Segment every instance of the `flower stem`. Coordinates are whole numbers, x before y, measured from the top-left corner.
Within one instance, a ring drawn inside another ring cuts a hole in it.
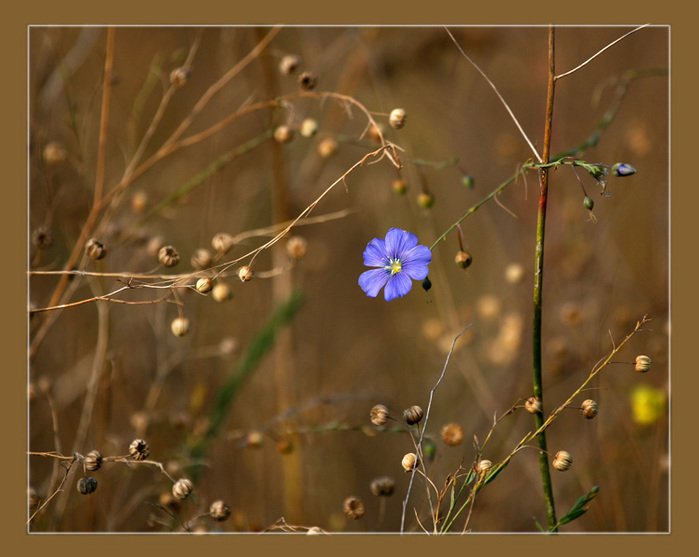
[[[540,190],[537,219],[533,300],[534,305],[533,320],[533,394],[542,401],[542,411],[535,414],[535,423],[538,430],[543,424],[543,415],[542,351],[541,349],[544,251],[545,228],[549,178],[549,168],[540,168]],[[548,41],[548,79],[543,151],[543,163],[549,163],[555,87],[555,65],[554,61],[555,43],[555,32],[553,26],[549,26]],[[546,509],[548,527],[550,531],[557,531],[557,523],[548,457],[545,432],[543,429],[537,438],[539,449],[539,464]]]

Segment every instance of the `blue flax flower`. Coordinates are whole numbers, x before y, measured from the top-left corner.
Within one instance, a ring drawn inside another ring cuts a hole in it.
[[[386,302],[404,296],[412,289],[412,280],[424,280],[428,274],[428,266],[431,261],[432,255],[430,249],[423,245],[419,245],[417,237],[412,233],[396,228],[390,228],[384,239],[374,238],[368,244],[363,253],[364,264],[369,267],[378,267],[361,274],[358,281],[359,285],[369,297],[376,297],[381,289],[385,287],[384,295]]]

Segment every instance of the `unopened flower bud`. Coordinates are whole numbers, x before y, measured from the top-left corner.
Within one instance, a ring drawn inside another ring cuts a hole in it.
[[[392,110],[389,116],[389,123],[392,128],[396,129],[400,129],[404,127],[407,115],[405,110],[401,108],[397,108]]]
[[[96,450],[92,450],[85,456],[84,463],[86,470],[91,471],[95,471],[99,470],[102,464],[103,458],[100,452]]]
[[[203,248],[199,248],[191,255],[190,262],[192,267],[198,270],[202,270],[207,268],[211,266],[212,262],[212,258],[211,254],[208,249]]]
[[[237,272],[238,278],[243,282],[247,282],[253,279],[254,273],[253,269],[250,266],[246,265],[239,268]]]
[[[177,480],[172,488],[172,493],[174,497],[180,500],[184,500],[191,494],[193,487],[191,480],[184,478]]]
[[[318,123],[315,119],[311,118],[307,118],[302,121],[300,127],[299,132],[301,136],[308,138],[313,137],[317,133],[318,127]]]
[[[403,458],[401,464],[404,470],[407,472],[411,471],[419,467],[419,459],[416,454],[412,453],[407,453]]]
[[[214,282],[211,278],[207,277],[202,277],[197,280],[195,287],[197,291],[203,294],[210,292],[213,288]]]
[[[373,480],[370,485],[370,490],[373,495],[386,497],[390,496],[394,493],[395,487],[395,483],[394,479],[388,476],[381,476],[383,477],[378,477]]]
[[[146,460],[150,454],[149,447],[145,440],[141,439],[136,439],[131,442],[129,449],[129,455],[135,460]]]
[[[97,480],[92,477],[88,476],[86,477],[81,477],[78,481],[76,486],[79,493],[83,495],[88,495],[94,493],[97,488]]]
[[[279,69],[282,74],[287,75],[294,73],[300,64],[301,60],[298,56],[290,54],[283,56],[279,64]]]
[[[652,362],[650,357],[646,355],[638,355],[635,359],[635,371],[645,373],[650,370]]]
[[[221,500],[217,500],[212,503],[210,507],[209,512],[210,516],[215,520],[221,522],[226,520],[230,516],[231,512],[229,506],[225,504],[225,502]]]
[[[107,251],[103,244],[97,240],[91,237],[87,242],[85,246],[85,252],[87,256],[91,259],[95,260],[99,260],[103,259],[106,255]]]
[[[430,290],[432,286],[432,283],[428,276],[423,281],[421,286],[426,292]]]
[[[462,251],[458,251],[454,259],[456,265],[464,269],[468,268],[472,262],[472,258],[471,254],[465,251],[461,250]]]
[[[441,430],[441,437],[443,442],[448,446],[456,446],[460,445],[463,441],[464,437],[464,431],[461,425],[457,423],[449,423],[444,426]]]
[[[279,143],[286,143],[290,142],[293,138],[293,130],[289,127],[285,125],[282,125],[277,127],[274,131],[274,139]]]
[[[630,176],[636,173],[636,169],[632,166],[626,163],[617,163],[612,166],[612,172],[618,177],[623,177]]]
[[[536,414],[542,411],[542,405],[541,400],[533,396],[528,398],[525,402],[525,407],[526,411],[532,414]]]
[[[581,412],[584,417],[588,419],[594,418],[598,413],[598,403],[591,399],[587,399],[582,402],[581,407]]]
[[[180,337],[184,336],[189,332],[190,323],[187,318],[182,316],[177,316],[171,323],[171,331],[175,336]]]
[[[345,499],[343,503],[343,511],[345,515],[349,518],[356,520],[361,518],[365,513],[365,507],[363,501],[358,497],[354,496],[350,496]]]
[[[417,202],[419,206],[425,209],[431,208],[434,204],[435,198],[431,193],[425,192],[421,192],[417,197]]]
[[[403,179],[397,179],[392,181],[392,188],[395,193],[403,196],[406,192],[408,187],[407,182]]]
[[[180,256],[176,249],[171,245],[167,245],[160,248],[158,252],[158,260],[163,266],[168,267],[173,267],[178,264],[180,260]]]
[[[374,425],[378,426],[382,426],[387,423],[389,414],[388,409],[384,404],[378,404],[373,406],[370,412],[370,420]]]
[[[403,417],[405,421],[408,425],[416,425],[422,420],[423,416],[423,409],[417,405],[413,405],[403,411]]]
[[[573,461],[571,456],[569,452],[563,450],[557,452],[552,462],[553,467],[557,470],[562,471],[568,470],[571,466]]]

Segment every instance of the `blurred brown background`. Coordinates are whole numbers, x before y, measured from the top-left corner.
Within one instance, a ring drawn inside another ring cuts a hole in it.
[[[409,114],[404,130],[385,129],[386,138],[400,146],[407,195],[392,192],[396,171],[387,160],[357,169],[318,205],[313,216],[349,209],[346,217],[297,229],[308,240],[308,255],[281,277],[245,282],[229,277],[234,299],[221,304],[190,292],[183,296],[184,312],[193,325],[189,335],[175,339],[168,324],[178,314],[173,304],[109,305],[108,356],[81,453],[97,448],[105,455],[122,455],[134,437],[148,439],[152,456],[179,477],[193,470],[186,448],[205,427],[218,391],[271,315],[283,289],[302,290],[305,302],[273,353],[267,353],[235,398],[224,426],[208,451],[193,494],[178,511],[184,522],[221,498],[233,509],[232,520],[205,527],[225,531],[265,529],[283,516],[291,523],[337,531],[398,531],[407,478],[399,463],[412,444],[404,433],[373,433],[367,414],[375,403],[385,403],[397,417],[410,404],[425,406],[455,333],[470,323],[434,400],[427,431],[438,447],[429,475],[441,487],[447,474],[473,461],[472,435],[484,439],[493,417],[531,394],[531,290],[538,183],[532,173],[464,221],[461,230],[474,263],[464,272],[452,263],[459,244],[454,234],[434,249],[429,293],[415,283],[409,296],[391,303],[366,297],[357,284],[365,243],[394,226],[413,231],[428,246],[466,210],[514,173],[532,154],[488,84],[460,54],[443,28],[284,28],[264,51],[213,99],[189,130],[202,131],[245,104],[298,92],[297,73],[307,69],[318,76],[316,91],[332,91],[356,98],[384,124],[391,109],[402,106]],[[668,81],[664,74],[633,81],[613,122],[583,159],[608,164],[624,160],[639,169],[633,178],[609,179],[605,198],[589,176],[577,172],[595,205],[592,223],[577,176],[567,167],[554,173],[550,192],[544,291],[544,378],[547,409],[562,401],[583,381],[591,367],[646,314],[653,320],[624,350],[624,357],[601,374],[588,396],[600,402],[600,416],[588,422],[569,409],[549,429],[548,446],[573,453],[574,468],[552,478],[560,515],[595,484],[601,488],[587,515],[566,527],[566,531],[666,531],[669,463],[667,404],[643,423],[633,410],[639,387],[652,387],[659,398],[668,395]],[[333,100],[294,99],[287,110],[261,110],[241,118],[211,138],[163,160],[134,183],[101,236],[109,256],[90,270],[145,273],[157,267],[147,243],[159,235],[183,255],[176,272],[187,272],[191,254],[219,232],[234,234],[274,224],[274,189],[285,181],[289,216],[295,216],[376,144],[362,135],[367,119],[356,107],[349,112]],[[90,209],[93,194],[106,33],[102,28],[32,28],[30,35],[30,233],[43,225],[53,233],[52,246],[29,254],[32,269],[60,270]],[[168,137],[210,85],[245,56],[267,31],[250,28],[134,28],[117,28],[105,181],[107,190],[119,181],[167,86],[170,71],[182,63],[198,32],[202,39],[187,84],[176,93],[147,151],[147,157]],[[155,505],[171,485],[156,469],[112,464],[95,473],[100,488],[88,498],[75,492],[75,476],[62,496],[33,521],[34,531],[168,531],[170,517]],[[557,85],[552,153],[569,149],[587,138],[614,100],[615,82],[625,71],[668,69],[668,29],[660,27],[638,31]],[[542,141],[546,75],[546,28],[453,28],[453,35],[496,85],[537,147]],[[83,409],[98,333],[95,303],[61,312],[29,364],[30,386],[48,386],[56,408],[59,441],[69,455]],[[474,531],[533,531],[545,519],[535,450],[524,450],[478,498],[469,526]],[[141,225],[142,216],[225,153],[284,123],[295,129],[306,116],[319,121],[319,134],[277,147],[268,139],[241,155]],[[557,29],[557,71],[569,70],[629,28],[564,27]],[[505,456],[533,424],[522,409],[498,426],[485,456],[494,461]],[[56,449],[49,405],[40,393],[30,406],[30,451]],[[30,484],[44,498],[50,486],[53,461],[30,457]],[[30,303],[44,308],[58,279],[38,275],[31,278]],[[371,479],[386,474],[397,480],[382,517],[379,501],[368,492]],[[467,435],[461,447],[445,447],[438,434],[446,422],[460,422]],[[342,500],[349,495],[361,496],[368,510],[360,521],[350,521],[342,515]],[[290,77],[275,70],[282,56],[298,54],[302,67]],[[653,357],[653,370],[641,376],[629,364],[638,353]],[[161,395],[152,409],[146,403],[158,374],[167,372]],[[425,211],[415,201],[422,186],[435,196],[435,206]],[[65,151],[65,161],[47,161],[45,147],[55,141]],[[322,158],[317,147],[328,136],[339,142],[336,154]],[[245,436],[254,429],[265,435],[261,448],[246,447]],[[254,237],[228,254],[238,257],[265,241]],[[276,266],[268,251],[254,261],[260,273]],[[428,510],[420,483],[410,499],[422,513]],[[521,281],[508,280],[506,270],[513,263],[523,266]],[[95,287],[107,293],[121,284],[103,277]],[[140,291],[129,299],[156,299],[162,292]],[[85,279],[72,299],[92,297]],[[47,315],[35,314],[30,324],[34,335]],[[293,444],[290,455],[277,450],[280,438]],[[475,177],[473,190],[462,186],[462,173]],[[276,85],[264,76],[272,67]],[[418,527],[409,511],[408,528]]]

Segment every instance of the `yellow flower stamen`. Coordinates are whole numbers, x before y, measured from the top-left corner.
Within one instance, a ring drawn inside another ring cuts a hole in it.
[[[391,275],[394,275],[401,272],[402,268],[402,264],[399,258],[394,260],[390,260],[390,266],[385,267],[388,271],[389,269],[391,273]]]

